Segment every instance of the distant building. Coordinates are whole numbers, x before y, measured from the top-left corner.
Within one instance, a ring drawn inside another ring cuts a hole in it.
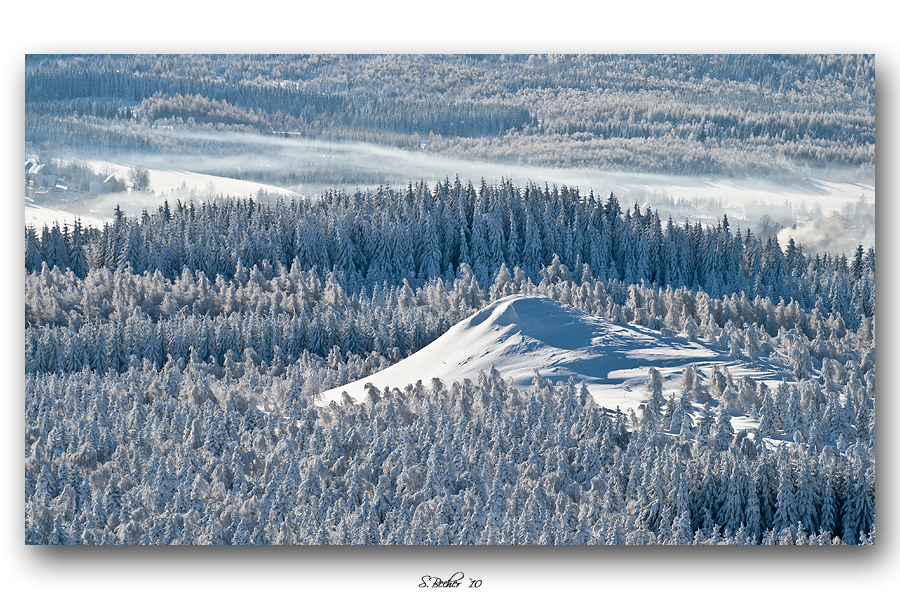
[[[103,183],[104,187],[104,192],[107,193],[120,191],[124,191],[125,186],[115,176],[111,174],[105,179]]]
[[[39,164],[33,164],[27,171],[27,176],[30,181],[34,181],[36,184],[40,185],[37,180],[41,173],[45,165]]]
[[[45,174],[44,169],[45,165],[41,164],[35,164],[27,171],[27,178],[39,187],[49,187],[51,188],[55,186],[57,182],[56,176],[51,174]]]
[[[119,191],[123,191],[124,187],[114,175],[109,175],[103,182],[95,181],[91,181],[89,185],[89,194],[96,195]]]
[[[33,180],[37,186],[52,188],[56,186],[57,180],[56,176],[51,174],[46,175],[42,173],[37,173]]]

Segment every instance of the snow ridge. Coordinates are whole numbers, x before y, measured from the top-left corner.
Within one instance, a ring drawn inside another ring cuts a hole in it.
[[[432,343],[404,360],[378,373],[323,393],[324,402],[338,401],[344,393],[359,402],[367,397],[366,387],[369,383],[379,390],[396,387],[401,389],[420,380],[428,386],[433,378],[439,378],[447,385],[469,379],[476,382],[479,371],[487,371],[493,366],[506,379],[521,387],[533,385],[535,370],[544,378],[555,382],[574,377],[578,383],[585,383],[597,403],[608,408],[637,408],[646,398],[642,389],[651,366],[659,369],[669,387],[674,388],[685,366],[692,363],[701,371],[716,364],[728,365],[734,374],[750,374],[757,377],[772,375],[758,370],[750,372],[713,346],[679,337],[667,337],[654,330],[590,315],[544,296],[514,295],[498,300],[467,319],[457,324]]]

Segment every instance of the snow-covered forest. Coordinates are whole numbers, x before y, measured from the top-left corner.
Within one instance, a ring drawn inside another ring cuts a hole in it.
[[[855,544],[875,542],[875,250],[860,246],[852,256],[810,255],[800,246],[731,227],[725,216],[714,226],[663,221],[655,211],[566,188],[446,181],[347,193],[338,189],[311,199],[220,198],[202,203],[169,203],[135,217],[120,213],[102,228],[70,226],[25,230],[25,451],[26,543],[42,544]],[[585,313],[719,349],[733,365],[775,365],[783,377],[775,384],[732,376],[728,366],[705,374],[685,367],[676,392],[665,397],[660,372],[651,369],[639,412],[600,408],[582,382],[535,377],[529,386],[517,386],[492,368],[463,383],[428,380],[401,389],[368,387],[365,397],[325,403],[323,392],[395,365],[502,297],[538,294]],[[753,426],[734,428],[738,416]]]
[[[872,55],[550,55],[335,55],[290,56],[272,55],[26,55],[25,136],[47,155],[108,156],[155,154],[210,157],[234,152],[234,134],[259,134],[260,138],[244,154],[267,157],[268,168],[241,163],[216,174],[282,185],[318,180],[352,185],[355,173],[323,156],[304,164],[274,168],[278,136],[318,140],[359,141],[444,156],[471,157],[503,163],[663,173],[807,177],[812,170],[875,179],[875,67]]]

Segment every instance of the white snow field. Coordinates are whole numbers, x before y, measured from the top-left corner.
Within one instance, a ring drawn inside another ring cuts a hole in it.
[[[105,220],[82,214],[39,205],[32,200],[26,197],[24,204],[25,225],[33,225],[39,234],[44,225],[52,227],[56,224],[62,225],[64,224],[73,225],[77,218],[83,226],[90,226],[102,228]]]
[[[206,193],[229,195],[238,197],[255,196],[260,189],[273,194],[289,196],[297,193],[289,189],[261,183],[188,171],[179,169],[148,169],[152,189],[158,194],[171,194],[170,201],[174,201],[178,195],[178,191],[184,186],[188,191],[193,190],[198,197]],[[105,169],[113,171],[121,181],[128,181],[128,172],[132,166],[96,160],[86,161],[95,172],[100,172]],[[158,202],[163,202],[161,197]]]
[[[174,169],[164,170],[148,169],[153,194],[134,194],[127,192],[96,196],[71,204],[55,203],[51,206],[36,203],[33,199],[25,197],[25,223],[33,225],[39,232],[45,224],[51,228],[55,223],[72,225],[77,217],[84,226],[90,225],[100,228],[113,217],[116,206],[120,207],[127,216],[139,215],[142,210],[154,211],[166,200],[173,204],[177,199],[184,201],[193,200],[202,201],[208,197],[219,195],[256,198],[260,190],[273,194],[289,197],[298,194],[290,189],[255,182]],[[94,172],[110,172],[122,181],[127,181],[130,166],[95,160],[86,162]]]
[[[415,354],[382,371],[352,383],[324,392],[322,400],[326,403],[340,400],[344,392],[359,402],[367,396],[366,385],[371,384],[380,391],[386,387],[402,389],[420,380],[429,387],[433,378],[441,378],[446,386],[467,379],[477,381],[479,371],[487,371],[493,366],[505,380],[512,379],[513,385],[525,387],[533,384],[535,369],[543,378],[556,382],[573,377],[579,386],[583,381],[597,404],[608,409],[635,410],[649,397],[644,389],[650,368],[655,366],[663,376],[666,398],[678,389],[680,377],[687,365],[693,364],[703,381],[716,364],[727,368],[735,380],[747,375],[757,380],[780,381],[783,372],[765,362],[741,363],[731,359],[717,347],[678,336],[667,337],[652,329],[629,324],[619,324],[605,318],[593,316],[543,296],[516,295],[501,299],[454,326],[439,338]],[[756,426],[756,422],[741,416],[731,420],[735,430]]]

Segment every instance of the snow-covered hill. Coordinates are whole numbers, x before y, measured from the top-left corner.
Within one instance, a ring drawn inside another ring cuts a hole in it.
[[[543,296],[515,295],[499,300],[453,327],[437,340],[406,359],[367,378],[328,391],[323,394],[324,401],[339,400],[344,392],[359,401],[366,396],[366,385],[371,384],[380,390],[414,384],[419,380],[429,386],[432,378],[440,378],[447,384],[468,379],[476,381],[479,371],[487,371],[493,365],[504,378],[519,386],[531,386],[536,369],[545,380],[558,381],[574,377],[577,383],[585,383],[597,403],[607,408],[635,409],[648,398],[644,390],[650,367],[656,367],[663,375],[666,395],[676,390],[679,378],[688,364],[693,364],[700,374],[709,373],[716,364],[727,367],[735,379],[748,375],[756,379],[779,380],[778,373],[762,367],[754,368],[731,360],[718,347],[680,337],[668,337],[655,330],[593,316]],[[744,419],[738,417],[733,423],[736,429],[748,426]]]

